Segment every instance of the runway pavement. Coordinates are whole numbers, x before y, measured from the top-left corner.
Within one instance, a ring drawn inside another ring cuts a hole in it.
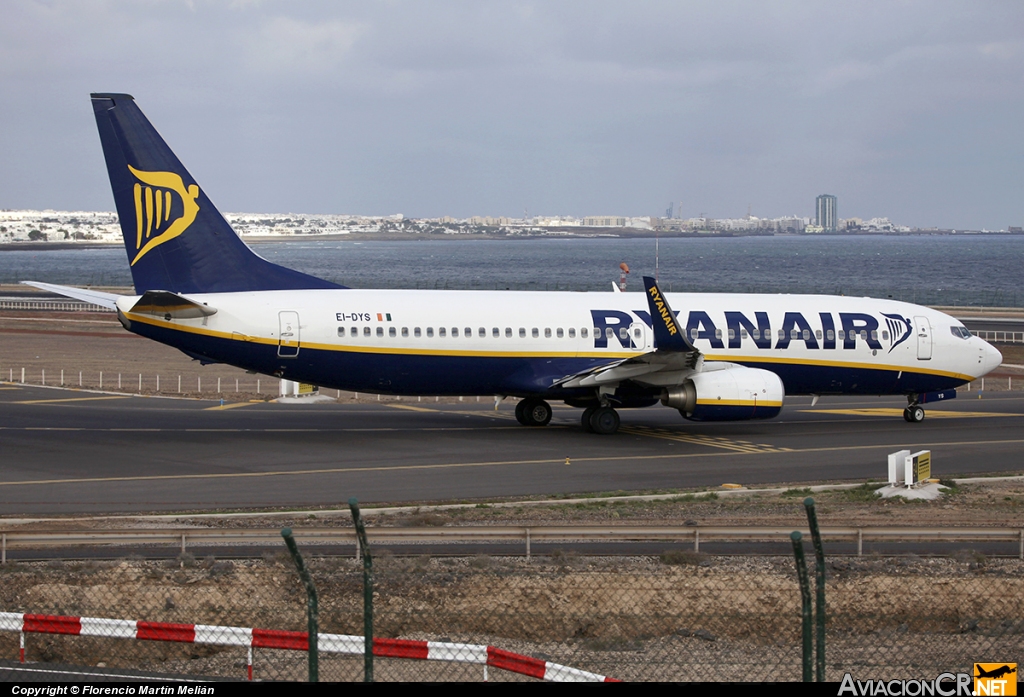
[[[492,403],[439,404],[409,400],[375,403],[286,405],[270,403],[221,404],[211,401],[128,396],[3,384],[0,388],[0,516],[343,505],[353,495],[363,503],[462,500],[591,492],[694,488],[726,483],[757,484],[884,478],[887,454],[902,448],[933,450],[933,476],[1021,471],[1024,446],[1024,392],[962,393],[958,399],[931,407],[923,424],[906,424],[901,415],[905,401],[899,398],[823,398],[813,409],[808,398],[788,398],[783,414],[773,421],[706,424],[684,422],[674,410],[659,407],[621,411],[623,427],[615,437],[587,434],[579,425],[579,410],[559,406],[548,428],[524,428],[515,422],[511,401],[494,410]]]

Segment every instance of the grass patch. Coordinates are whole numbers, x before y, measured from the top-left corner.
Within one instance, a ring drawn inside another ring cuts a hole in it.
[[[785,497],[805,497],[809,496],[813,493],[810,488],[802,488],[796,489],[789,489],[781,493],[780,496]]]
[[[667,550],[658,557],[662,564],[669,565],[692,566],[698,566],[707,559],[707,556],[701,553],[690,550]]]
[[[859,503],[872,502],[878,500],[879,496],[877,490],[885,485],[874,483],[868,483],[855,488],[843,490],[841,495],[843,499],[850,502]]]

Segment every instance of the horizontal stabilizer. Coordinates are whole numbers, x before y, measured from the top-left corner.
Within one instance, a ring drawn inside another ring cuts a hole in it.
[[[195,301],[178,294],[166,291],[150,291],[144,293],[132,308],[130,312],[138,314],[146,314],[169,319],[192,319],[210,316],[218,311],[206,305]]]
[[[121,296],[114,294],[91,290],[32,281],[21,281],[22,284],[93,304],[113,310],[116,310],[116,300]]]

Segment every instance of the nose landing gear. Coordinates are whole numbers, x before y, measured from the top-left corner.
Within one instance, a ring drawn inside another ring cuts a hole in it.
[[[917,403],[916,397],[908,397],[909,405],[904,409],[903,416],[908,423],[919,423],[923,421],[925,417],[925,409]]]

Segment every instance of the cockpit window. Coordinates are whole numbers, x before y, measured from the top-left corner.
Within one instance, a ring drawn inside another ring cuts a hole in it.
[[[966,327],[960,326],[951,326],[951,333],[955,336],[960,338],[967,339],[971,337],[971,333]]]

